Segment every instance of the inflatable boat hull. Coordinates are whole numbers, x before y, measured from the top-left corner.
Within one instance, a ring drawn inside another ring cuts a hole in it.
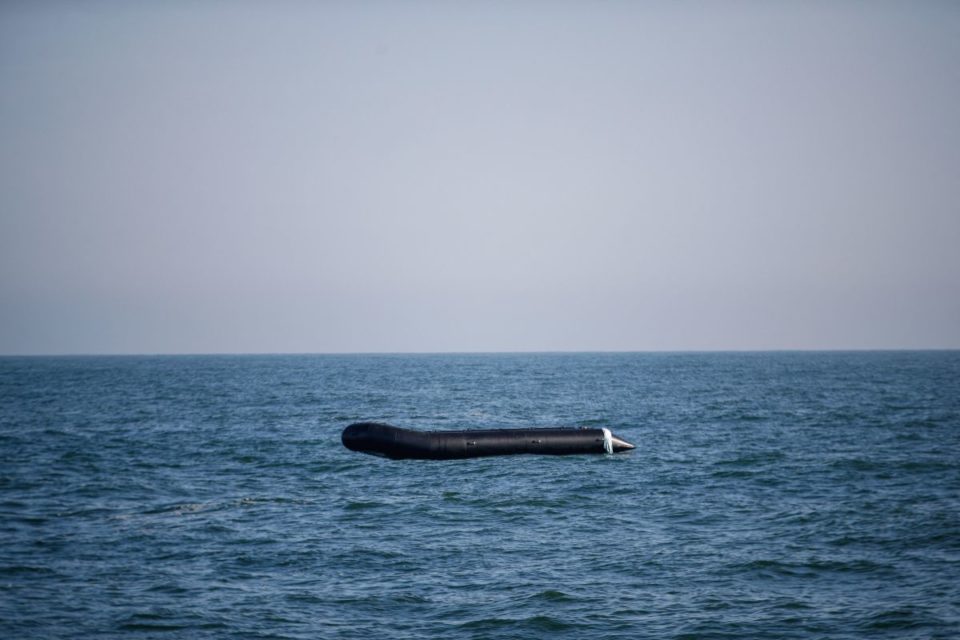
[[[400,428],[385,424],[368,422],[351,424],[342,432],[342,442],[349,450],[396,459],[458,459],[498,455],[529,454],[559,455],[616,453],[633,449],[633,445],[611,434],[609,430],[596,428],[553,428],[447,431],[418,431]]]

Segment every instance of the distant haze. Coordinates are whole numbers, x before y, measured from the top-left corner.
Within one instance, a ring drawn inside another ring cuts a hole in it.
[[[891,348],[960,347],[960,2],[97,2],[0,3],[0,353],[141,353]]]

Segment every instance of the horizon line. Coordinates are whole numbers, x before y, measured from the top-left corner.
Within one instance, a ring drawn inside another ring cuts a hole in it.
[[[847,353],[880,352],[943,352],[960,351],[960,347],[856,347],[852,348],[775,348],[635,349],[509,350],[390,351],[315,351],[185,352],[71,352],[49,353],[0,353],[0,358],[117,357],[208,357],[279,356],[421,356],[444,355],[549,355],[630,354],[690,354],[755,353]]]

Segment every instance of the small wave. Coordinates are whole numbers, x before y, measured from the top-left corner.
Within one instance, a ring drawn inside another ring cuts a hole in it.
[[[100,518],[104,517],[110,519],[114,517],[114,510],[108,507],[99,506],[73,509],[56,513],[57,518]]]
[[[559,590],[548,589],[535,594],[528,599],[533,600],[540,600],[548,602],[571,602],[577,599]]]
[[[120,631],[135,631],[161,633],[165,633],[189,630],[196,630],[200,631],[207,630],[226,629],[230,626],[222,622],[211,622],[195,624],[185,623],[180,624],[172,623],[168,624],[164,623],[138,622],[134,621],[121,623],[118,628]]]
[[[340,461],[334,462],[328,461],[311,463],[304,468],[311,474],[316,474],[318,477],[330,474],[338,474],[348,472],[368,469],[372,464],[376,464],[377,460],[364,457],[355,456],[346,461]]]
[[[219,628],[225,626],[221,623],[203,622],[192,623],[179,618],[174,612],[165,610],[160,612],[154,612],[136,613],[129,616],[119,624],[119,629],[125,631],[169,632],[200,628]]]
[[[119,630],[124,631],[166,632],[171,632],[183,630],[190,627],[185,625],[137,622],[122,623],[119,627]]]
[[[383,549],[367,548],[355,548],[340,555],[345,558],[371,560],[387,560],[408,561],[408,556],[401,552]]]
[[[149,593],[156,593],[174,595],[180,595],[188,593],[189,589],[173,583],[154,584],[144,590]]]
[[[36,527],[40,527],[48,523],[49,519],[43,516],[25,515],[15,515],[17,516],[10,517],[9,520],[17,523]]]
[[[787,458],[786,454],[780,451],[772,451],[770,452],[755,453],[742,455],[732,459],[723,460],[716,462],[714,466],[721,467],[750,467],[781,462]]]
[[[936,460],[906,460],[895,464],[896,468],[904,471],[921,472],[929,474],[940,471],[952,471],[957,468],[955,462],[943,462]]]
[[[892,570],[892,566],[871,561],[862,559],[850,561],[822,560],[812,560],[806,565],[815,571],[842,573],[867,573]]]
[[[430,602],[430,598],[417,594],[402,593],[404,594],[397,594],[391,597],[391,599],[394,603],[401,604],[425,604]]]
[[[518,631],[527,630],[534,631],[557,632],[573,629],[577,626],[566,622],[554,617],[543,615],[538,615],[520,619],[501,618],[497,617],[484,618],[467,622],[459,625],[460,629],[475,631],[484,631],[513,630]]]
[[[610,424],[610,420],[606,418],[596,418],[592,419],[588,419],[578,422],[578,426],[589,427],[595,427],[606,426]]]
[[[263,505],[305,505],[316,504],[315,500],[277,496],[260,497],[252,496],[248,496],[235,501],[230,504],[241,507],[249,507]]]
[[[916,611],[911,608],[903,608],[879,612],[861,625],[864,629],[876,631],[882,630],[886,631],[897,630],[915,629],[921,627],[929,626],[933,621],[925,619],[919,616]]]
[[[159,506],[149,509],[144,512],[145,515],[165,515],[180,516],[187,515],[216,508],[215,503],[173,503]]]
[[[365,511],[380,508],[386,506],[384,503],[373,501],[350,501],[343,508],[348,511]]]
[[[725,478],[742,479],[751,478],[758,475],[759,471],[755,470],[741,469],[725,469],[712,472],[711,476],[715,478]]]
[[[830,465],[836,469],[858,471],[882,471],[889,470],[889,465],[885,462],[860,458],[848,458],[835,461]]]
[[[0,566],[0,576],[14,576],[41,575],[45,576],[56,575],[56,572],[50,568],[30,565],[10,565],[6,566]]]
[[[283,596],[286,601],[293,603],[299,603],[309,605],[321,605],[327,603],[327,598],[311,593],[288,593]]]
[[[841,561],[813,559],[804,563],[781,562],[777,560],[763,559],[729,566],[736,573],[755,573],[761,575],[766,575],[807,578],[812,578],[833,573],[869,573],[889,571],[892,567],[867,560]]]

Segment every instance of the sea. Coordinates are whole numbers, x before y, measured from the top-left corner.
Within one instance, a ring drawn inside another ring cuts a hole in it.
[[[0,357],[0,638],[547,639],[723,639],[960,638],[960,351],[605,353]],[[377,421],[424,430],[552,426],[603,427],[638,446],[631,453],[570,456],[523,455],[451,461],[394,461],[345,450],[339,434],[355,421]]]

